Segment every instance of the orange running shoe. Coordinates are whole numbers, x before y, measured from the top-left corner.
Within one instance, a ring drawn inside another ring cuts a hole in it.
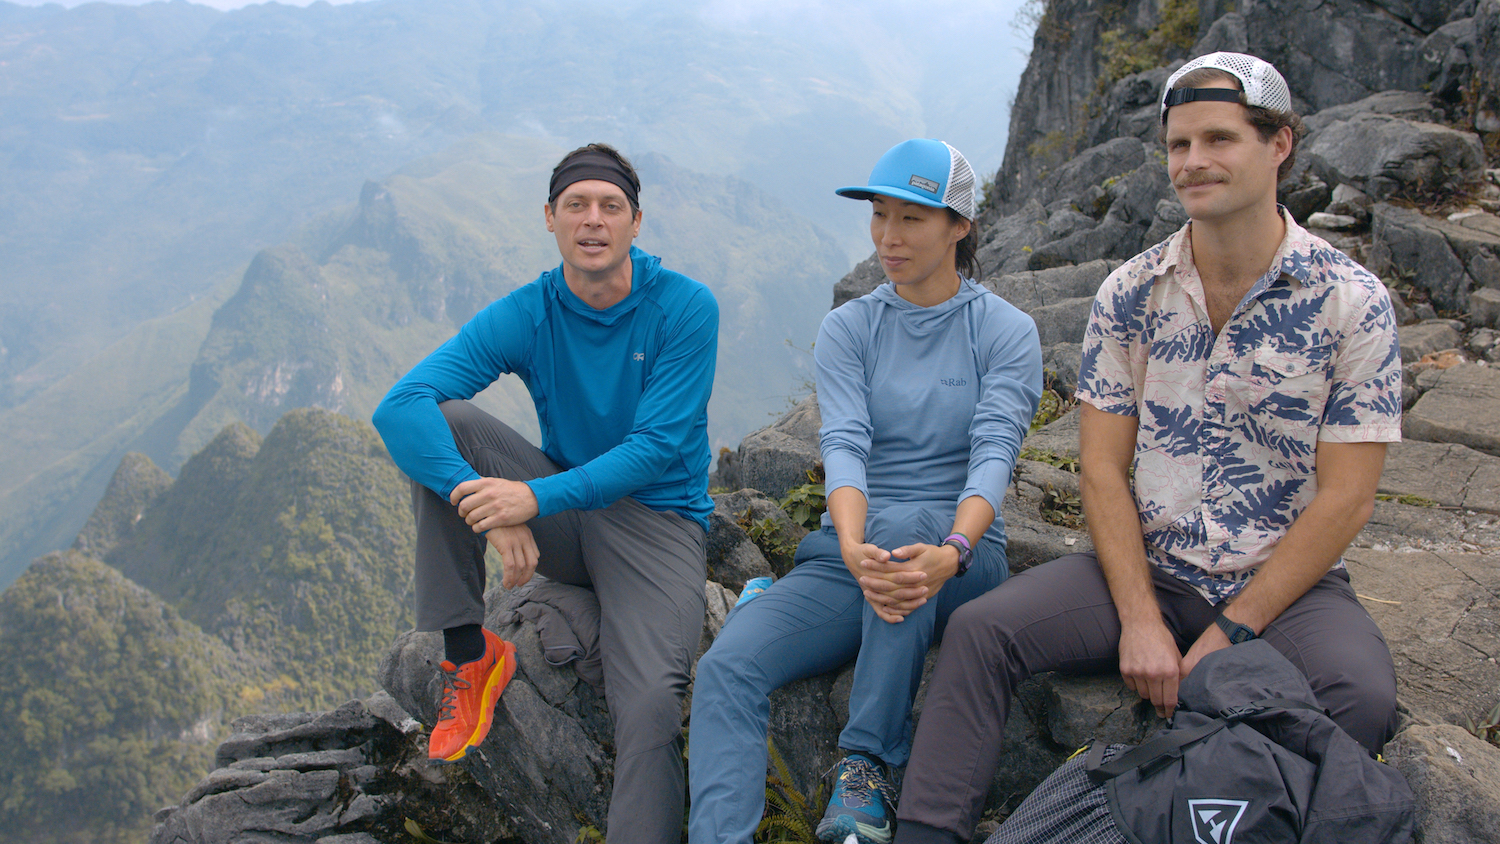
[[[429,762],[441,764],[457,762],[465,756],[469,748],[477,746],[484,741],[491,727],[495,705],[501,692],[515,673],[515,646],[487,629],[483,629],[486,647],[483,657],[458,667],[445,659],[441,664],[444,687],[438,711],[438,718],[429,740]]]

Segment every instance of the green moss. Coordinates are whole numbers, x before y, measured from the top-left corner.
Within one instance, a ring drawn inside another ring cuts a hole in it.
[[[1103,67],[1102,84],[1106,86],[1128,75],[1158,67],[1187,52],[1196,40],[1199,23],[1199,9],[1196,0],[1163,0],[1159,12],[1159,21],[1155,27],[1143,34],[1124,27],[1108,30],[1101,34],[1098,51]]]

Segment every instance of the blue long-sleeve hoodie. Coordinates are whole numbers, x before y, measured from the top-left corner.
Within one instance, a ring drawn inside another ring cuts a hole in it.
[[[964,278],[957,294],[939,305],[924,308],[902,299],[889,282],[827,314],[814,349],[822,426],[820,436],[828,491],[850,485],[865,494],[870,515],[893,503],[916,504],[954,512],[959,502],[973,494],[985,498],[997,515],[986,537],[1004,543],[1001,503],[1023,440],[1036,411],[1042,387],[1042,363],[1037,329],[1031,317],[977,283]]]
[[[568,509],[597,509],[629,495],[652,509],[676,512],[705,526],[713,505],[706,488],[710,458],[705,415],[715,369],[718,323],[718,306],[707,286],[661,266],[658,258],[632,246],[632,290],[624,300],[600,311],[589,306],[567,288],[561,265],[483,309],[453,337],[419,363],[393,387],[375,411],[373,421],[397,465],[411,477],[446,498],[459,483],[481,477],[457,450],[438,403],[471,398],[504,373],[518,374],[532,395],[540,424],[543,452],[565,471],[530,481],[542,517]]]

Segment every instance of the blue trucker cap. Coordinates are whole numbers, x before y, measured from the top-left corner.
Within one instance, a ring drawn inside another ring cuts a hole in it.
[[[868,185],[844,187],[836,190],[837,195],[866,201],[876,195],[886,196],[930,207],[948,207],[970,221],[975,217],[974,172],[965,158],[956,149],[942,141],[927,139],[913,139],[897,144],[883,155],[872,170]]]

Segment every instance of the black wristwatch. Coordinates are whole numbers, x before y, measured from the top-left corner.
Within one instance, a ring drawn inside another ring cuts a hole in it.
[[[1238,644],[1259,638],[1253,629],[1245,625],[1233,621],[1220,614],[1215,618],[1215,623],[1226,635],[1232,644]]]
[[[958,566],[954,577],[962,577],[969,569],[972,562],[973,552],[966,536],[960,533],[953,533],[944,539],[941,545],[956,547],[959,552]]]

